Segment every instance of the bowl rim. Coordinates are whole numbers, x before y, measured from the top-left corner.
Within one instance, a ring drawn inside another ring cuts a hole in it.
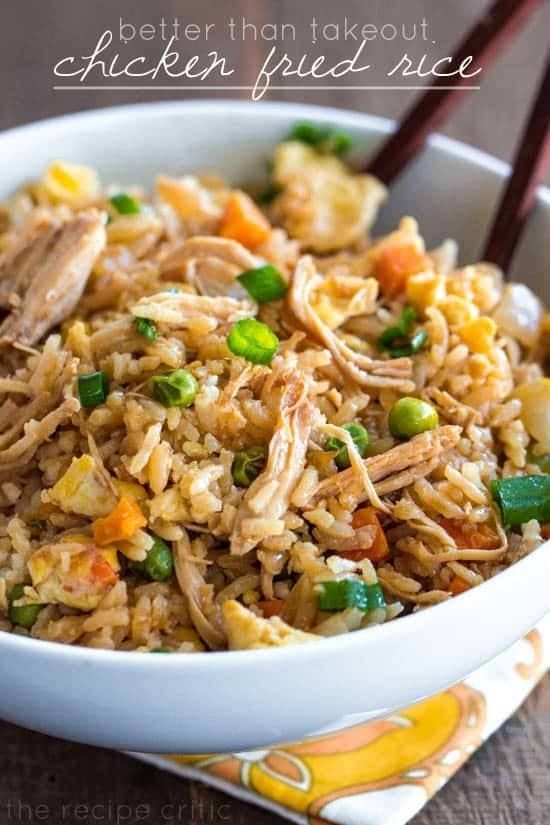
[[[153,101],[106,106],[49,117],[41,118],[0,131],[0,141],[57,127],[64,128],[72,122],[89,121],[120,117],[130,114],[138,118],[172,112],[177,109],[204,111],[239,111],[249,113],[252,108],[285,115],[296,113],[325,123],[334,122],[361,130],[368,129],[383,135],[391,133],[396,127],[395,120],[372,114],[330,106],[275,100],[252,101],[235,98],[227,98],[223,100],[210,100],[206,99]],[[473,145],[439,133],[428,136],[427,144],[491,172],[504,179],[511,172],[510,164]],[[541,184],[537,189],[536,200],[550,206],[550,185]]]
[[[273,100],[253,102],[231,98],[222,100],[173,100],[108,106],[36,120],[0,132],[0,147],[4,140],[58,128],[66,128],[67,124],[121,117],[131,114],[132,118],[155,117],[182,109],[203,112],[250,112],[252,105],[259,111],[270,111],[274,117],[295,115],[325,123],[337,121],[338,125],[374,132],[382,136],[395,129],[395,121],[375,115],[320,105]],[[41,653],[45,656],[56,656],[75,663],[115,664],[137,670],[156,668],[191,668],[195,671],[209,670],[222,662],[237,667],[251,666],[257,659],[292,660],[305,654],[302,644],[242,651],[216,651],[214,655],[188,655],[157,656],[152,663],[149,651],[126,651],[91,648],[37,639],[0,630],[0,646],[5,654],[13,650]],[[305,643],[306,654],[311,665],[335,652],[348,652],[370,640],[374,641],[399,635],[421,633],[426,622],[436,611],[439,618],[463,610],[468,598],[472,607],[483,598],[481,594],[504,585],[519,567],[523,570],[536,563],[543,552],[550,552],[550,539],[528,555],[497,575],[461,595],[460,605],[453,599],[433,605],[429,609],[399,617],[394,621],[331,637],[321,637],[314,643]],[[491,172],[503,181],[510,172],[510,165],[483,150],[435,132],[427,141],[429,145]],[[536,199],[539,204],[550,207],[550,186],[539,186]]]

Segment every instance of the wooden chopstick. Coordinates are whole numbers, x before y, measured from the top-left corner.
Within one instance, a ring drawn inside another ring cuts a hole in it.
[[[513,164],[513,169],[496,212],[485,246],[483,258],[507,270],[524,224],[534,204],[536,189],[550,165],[550,53],[544,74],[533,106],[518,145]]]
[[[425,92],[405,116],[397,130],[383,145],[365,169],[388,186],[417,153],[431,133],[453,112],[468,90],[461,87],[469,85],[469,78],[458,77],[453,79],[454,88],[437,88],[449,85],[449,78],[438,77],[430,89]],[[469,68],[469,73],[480,67],[487,68],[543,0],[496,0],[480,21],[474,26],[454,52],[454,65],[458,66],[471,55],[474,59]]]

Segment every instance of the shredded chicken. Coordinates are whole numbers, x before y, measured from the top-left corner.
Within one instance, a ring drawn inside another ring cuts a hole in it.
[[[401,472],[395,473],[380,481],[374,485],[376,492],[381,496],[402,489],[416,480],[427,476],[439,465],[440,461],[439,455],[436,456],[406,469]]]
[[[132,352],[139,349],[143,349],[144,341],[143,337],[138,335],[135,325],[131,318],[126,317],[103,325],[97,330],[93,332],[88,341],[89,351],[97,358],[104,357],[107,353],[112,352],[115,347],[117,352]]]
[[[243,318],[252,317],[255,313],[253,302],[222,296],[198,296],[186,293],[175,293],[161,292],[141,299],[131,307],[131,311],[134,316],[147,318],[174,328],[183,328],[190,324],[196,323],[201,317],[212,322],[215,326],[219,323],[231,323]]]
[[[394,388],[402,392],[410,392],[415,388],[412,379],[412,362],[410,358],[400,358],[384,360],[375,360],[350,348],[321,319],[311,305],[311,297],[313,290],[322,283],[322,277],[316,271],[313,259],[309,256],[303,256],[298,262],[288,294],[288,302],[292,311],[308,332],[320,343],[329,349],[341,372],[360,385],[381,388]]]
[[[60,337],[51,335],[45,344],[42,353],[36,357],[32,371],[26,373],[25,385],[27,389],[23,404],[17,404],[13,398],[7,397],[0,406],[0,466],[6,471],[14,461],[19,466],[28,462],[41,443],[52,435],[55,430],[69,419],[73,413],[77,412],[80,406],[76,399],[63,399],[67,384],[71,383],[76,373],[77,361],[66,351],[62,349]]]
[[[39,419],[60,404],[67,384],[71,382],[76,373],[77,363],[67,352],[62,349],[59,336],[50,336],[47,341],[41,354],[36,360],[36,365],[29,376],[28,372],[26,384],[30,398],[21,405],[16,404],[14,400],[8,397],[0,406],[0,450],[14,443],[29,421]]]
[[[56,409],[50,412],[39,421],[33,420],[28,421],[24,427],[24,435],[10,446],[0,452],[0,464],[2,470],[15,469],[20,469],[22,465],[27,464],[33,456],[40,445],[45,441],[63,424],[70,420],[71,416],[80,409],[80,403],[75,399],[67,399]]]
[[[365,496],[375,508],[383,512],[389,513],[388,508],[381,500],[369,475],[366,463],[362,460],[360,455],[355,447],[351,434],[341,427],[327,424],[321,428],[324,432],[338,439],[345,444],[347,449],[351,468],[362,485]]]
[[[197,289],[199,294],[209,296],[229,296],[235,298],[243,298],[248,294],[235,278],[244,271],[258,267],[261,260],[235,240],[213,236],[196,236],[186,240],[169,254],[161,264],[161,275],[165,277],[176,276]]]
[[[449,393],[436,387],[428,387],[423,394],[426,398],[435,402],[447,420],[452,423],[465,427],[468,423],[481,424],[483,417],[479,411],[457,400]]]
[[[93,266],[106,242],[104,214],[93,208],[61,223],[54,218],[34,223],[25,245],[20,245],[4,260],[0,269],[0,305],[12,307],[11,313],[0,326],[0,341],[11,343],[17,341],[26,344],[33,344],[39,341],[49,329],[58,325],[73,312],[81,297]]]
[[[254,535],[254,521],[260,518],[263,524],[281,519],[288,508],[293,491],[301,476],[304,469],[307,448],[314,417],[314,407],[308,399],[303,377],[295,373],[282,373],[281,378],[284,387],[281,399],[279,417],[270,443],[266,468],[250,486],[238,510],[231,539],[231,553],[235,555],[243,555],[253,549],[260,542]]]
[[[214,600],[213,588],[206,583],[196,563],[189,560],[191,556],[191,549],[189,539],[186,531],[182,530],[183,536],[173,545],[174,551],[174,563],[177,581],[185,599],[193,625],[202,639],[211,649],[216,650],[225,647],[226,641],[221,618],[220,607]]]
[[[25,292],[29,285],[37,269],[48,253],[61,226],[61,220],[45,210],[37,210],[31,217],[14,242],[8,248],[0,260],[0,307],[7,309],[11,309]]]
[[[162,201],[170,205],[178,217],[182,220],[187,231],[192,234],[196,232],[215,231],[220,221],[223,210],[214,197],[214,193],[200,183],[197,177],[189,175],[178,178],[172,178],[161,175],[156,180],[157,192]]]
[[[370,480],[374,482],[376,491],[386,493],[399,488],[392,485],[399,476],[400,487],[409,484],[415,479],[425,475],[433,469],[432,461],[451,449],[458,443],[462,430],[459,426],[447,425],[434,430],[425,432],[402,444],[396,446],[384,453],[364,460]],[[323,499],[344,494],[355,497],[359,503],[366,497],[362,481],[351,467],[321,481],[313,494],[309,504],[313,504]]]

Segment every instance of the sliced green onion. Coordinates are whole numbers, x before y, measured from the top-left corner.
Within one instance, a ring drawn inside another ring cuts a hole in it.
[[[353,140],[349,134],[342,130],[331,127],[319,126],[307,122],[303,122],[295,125],[290,134],[290,139],[300,141],[309,145],[323,152],[330,153],[337,155],[344,155],[350,150],[353,144]]]
[[[391,357],[410,357],[421,349],[428,340],[427,333],[423,330],[419,330],[409,339],[409,335],[416,320],[416,313],[413,307],[405,307],[398,320],[396,325],[387,329],[379,336],[378,341],[379,347],[387,351]]]
[[[336,611],[351,608],[356,608],[365,612],[387,605],[386,604],[382,590],[378,583],[368,585],[358,579],[349,578],[336,581],[330,581],[322,582],[318,587],[318,609],[325,611]]]
[[[503,524],[507,526],[517,526],[534,519],[540,522],[550,521],[550,475],[541,475],[539,476],[521,476],[495,480],[491,481],[491,493],[501,512]]]
[[[187,407],[192,404],[196,396],[198,389],[198,384],[195,378],[189,371],[182,369],[177,369],[170,373],[154,376],[149,379],[149,386],[154,398],[166,407]]]
[[[259,364],[269,364],[276,353],[279,345],[279,340],[273,331],[265,324],[254,319],[244,319],[235,323],[227,338],[227,345],[230,351],[235,355],[243,357],[252,363]]]
[[[111,204],[120,215],[135,215],[141,213],[141,207],[139,202],[134,198],[126,193],[119,193],[109,198]]]
[[[24,597],[24,584],[16,584],[9,595],[9,606],[8,615],[11,622],[15,625],[29,629],[33,626],[37,619],[40,612],[44,606],[39,604],[29,604],[16,606],[12,603]]]
[[[281,192],[281,187],[276,184],[272,182],[268,184],[257,194],[256,199],[257,203],[261,205],[268,205],[272,203],[275,199]]]
[[[413,326],[417,319],[417,315],[415,309],[411,306],[406,306],[403,310],[398,320],[398,326],[404,335],[408,334],[412,329]]]
[[[534,464],[541,469],[543,473],[550,473],[550,453],[537,454],[533,452],[532,448],[527,450],[527,457],[526,455],[527,464]]]
[[[367,592],[368,602],[368,609],[371,610],[386,606],[385,598],[380,584],[378,582],[368,585],[366,585],[368,593]]]
[[[166,654],[171,653],[171,650],[167,648],[163,647],[159,647],[154,649],[153,649],[149,652],[152,653],[159,653]]]
[[[164,541],[157,536],[153,535],[154,542],[151,548],[147,552],[146,558],[141,562],[134,563],[133,567],[152,581],[163,582],[170,578],[173,572],[174,567],[173,556],[171,549]]]
[[[140,335],[150,341],[155,341],[157,337],[157,329],[155,323],[148,318],[138,317],[134,317],[133,322],[139,335]]]
[[[424,346],[428,339],[427,333],[423,330],[419,330],[410,340],[396,339],[393,346],[389,347],[385,347],[392,358],[409,357],[416,353]]]
[[[36,530],[42,531],[47,529],[47,521],[43,519],[32,519],[28,521],[28,526]]]
[[[237,279],[243,286],[255,301],[260,304],[280,299],[284,297],[288,289],[287,285],[280,273],[274,266],[268,264],[254,269],[248,270],[240,274]]]
[[[343,429],[347,431],[351,436],[357,450],[362,459],[366,456],[370,440],[369,434],[365,427],[360,424],[353,422],[343,424]],[[346,444],[341,440],[334,436],[329,436],[324,443],[324,449],[327,451],[332,451],[336,452],[335,461],[338,467],[342,469],[346,468],[350,466],[350,462],[348,450]]]
[[[233,460],[231,469],[233,480],[237,486],[248,487],[259,475],[265,467],[266,457],[266,450],[263,446],[255,445],[236,453]]]
[[[325,141],[323,142],[321,147],[323,151],[334,154],[338,156],[342,156],[348,153],[351,149],[353,145],[353,140],[349,133],[342,130],[332,130]]]
[[[83,407],[89,408],[94,407],[104,402],[107,397],[109,390],[109,380],[107,374],[103,371],[98,371],[83,375],[78,377],[77,382],[79,398]]]

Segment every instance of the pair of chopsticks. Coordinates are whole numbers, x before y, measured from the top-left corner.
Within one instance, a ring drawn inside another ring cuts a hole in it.
[[[498,207],[485,245],[483,258],[507,270],[525,222],[535,202],[536,189],[550,163],[550,54],[537,95],[518,145],[511,174]],[[448,79],[440,77],[421,97],[405,116],[398,128],[389,138],[368,165],[367,170],[388,186],[420,150],[431,132],[441,125],[454,111],[468,90],[463,88],[468,82],[467,78],[458,77],[454,88],[448,89]],[[470,72],[478,68],[487,68],[539,6],[543,0],[497,0],[453,52],[457,66],[469,56],[473,57]]]

